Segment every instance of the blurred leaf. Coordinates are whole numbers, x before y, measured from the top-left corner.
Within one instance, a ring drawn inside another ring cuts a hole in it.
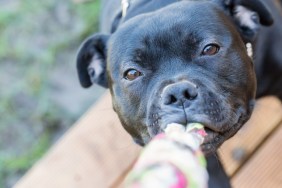
[[[68,67],[74,66],[74,62],[65,61],[60,59],[61,55],[73,57],[76,52],[76,49],[84,38],[97,31],[100,6],[100,1],[93,0],[86,3],[74,3],[73,1],[65,0],[60,1],[54,0],[43,1],[25,0],[5,0],[5,6],[0,6],[0,86],[1,90],[0,95],[0,141],[4,133],[8,131],[14,133],[15,126],[19,134],[23,132],[17,143],[25,152],[11,151],[9,146],[10,142],[6,140],[0,144],[0,186],[10,187],[7,182],[15,176],[19,176],[25,172],[31,165],[43,155],[53,140],[65,127],[66,122],[73,122],[74,118],[68,114],[53,101],[51,96],[50,79],[53,71],[57,70],[59,66]],[[9,149],[3,150],[1,146]],[[64,77],[64,71],[61,76]],[[0,5],[4,4],[0,1]]]

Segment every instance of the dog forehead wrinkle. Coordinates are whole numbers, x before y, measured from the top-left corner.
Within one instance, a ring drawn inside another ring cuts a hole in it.
[[[140,62],[144,67],[153,66],[154,63],[159,61],[166,62],[170,59],[182,59],[186,61],[191,61],[192,57],[196,55],[197,49],[201,40],[203,40],[198,33],[192,31],[192,32],[188,31],[177,23],[170,28],[166,28],[158,32],[147,35],[140,39],[141,47],[136,49],[133,54],[135,60]],[[177,32],[181,34],[176,36],[179,37],[175,37]]]
[[[116,46],[115,51],[118,51],[117,55],[125,54],[131,50],[132,50],[133,44],[140,43],[150,49],[154,49],[156,47],[152,45],[152,39],[149,37],[153,37],[153,42],[158,45],[161,49],[169,48],[177,52],[178,47],[177,46],[170,46],[174,41],[178,41],[183,37],[175,37],[176,34],[180,34],[184,33],[188,35],[193,32],[196,33],[200,31],[204,32],[206,36],[209,36],[216,32],[220,32],[224,34],[228,33],[223,27],[221,24],[213,24],[222,22],[214,21],[220,19],[217,13],[219,10],[213,11],[209,9],[215,9],[215,7],[209,7],[204,4],[200,3],[193,3],[188,3],[188,7],[182,7],[178,5],[172,5],[151,13],[137,16],[126,22],[120,27],[118,31],[114,33],[112,37],[115,41],[112,46]],[[191,40],[188,41],[182,40],[187,43],[187,46],[189,46],[189,42],[194,42]],[[196,10],[192,9],[196,6]],[[178,46],[183,45],[178,43]],[[204,6],[204,11],[203,9],[202,5]],[[192,39],[191,37],[188,39]],[[153,36],[154,34],[155,38]]]
[[[160,30],[161,28],[168,27],[172,24],[177,23],[181,23],[185,25],[189,24],[189,27],[194,24],[196,28],[197,25],[193,23],[198,22],[203,24],[201,25],[208,25],[212,22],[206,22],[206,19],[215,19],[216,15],[215,12],[219,10],[214,11],[209,9],[215,9],[215,5],[207,1],[203,2],[191,2],[185,2],[175,3],[171,5],[150,13],[146,14],[142,14],[135,17],[122,24],[117,33],[124,33],[118,37],[125,42],[130,40],[132,37],[130,36],[138,35],[141,33],[148,32],[148,33]],[[150,25],[150,28],[147,26]]]

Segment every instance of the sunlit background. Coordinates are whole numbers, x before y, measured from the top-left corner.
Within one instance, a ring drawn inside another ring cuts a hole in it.
[[[99,13],[99,4],[98,0],[46,0],[42,1],[30,0],[0,0],[0,188],[7,188],[12,186],[48,149],[95,101],[102,94],[104,90],[98,87],[85,90],[80,87],[75,68],[75,56],[80,43],[89,35],[97,30],[97,26]]]

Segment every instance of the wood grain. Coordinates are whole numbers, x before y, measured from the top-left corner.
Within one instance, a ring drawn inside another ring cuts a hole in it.
[[[229,140],[225,142],[219,150],[220,156],[227,172],[231,177],[235,174],[242,164],[244,164],[264,141],[276,128],[282,120],[282,104],[277,98],[273,97],[266,97],[259,100],[256,105],[253,113],[251,118],[244,126],[234,137]]]
[[[140,148],[134,144],[131,138],[122,128],[117,117],[112,109],[110,95],[106,94],[97,105],[96,105],[77,122],[46,155],[43,159],[38,162],[16,185],[15,188],[79,188],[94,188],[92,187],[103,188],[110,187],[130,165],[139,153]]]
[[[277,130],[272,134],[274,135],[270,137],[255,154],[242,168],[233,178],[232,181],[234,188],[275,188],[282,187],[282,146],[281,148],[282,140],[282,123]]]
[[[104,97],[79,120],[50,150],[15,186],[15,188],[78,188],[76,187],[87,188],[99,187],[103,188],[120,186],[125,175],[134,161],[140,153],[140,148],[132,142],[131,138],[122,128],[116,115],[112,109],[111,98],[108,92]],[[236,136],[224,144],[220,150],[226,168],[230,175],[234,175],[237,170],[239,175],[234,176],[234,185],[245,185],[239,180],[246,181],[250,181],[244,177],[243,171],[249,168],[255,171],[259,171],[264,170],[265,166],[261,168],[256,168],[250,164],[253,158],[249,159],[257,149],[271,133],[282,119],[282,110],[281,103],[275,98],[270,97],[259,100],[256,106],[256,109],[252,118]],[[237,147],[245,149],[245,155],[242,160],[234,160],[232,153]],[[281,156],[277,153],[269,153],[269,157],[266,152],[264,158],[259,158],[255,160],[271,160],[270,156],[274,155]],[[274,144],[278,147],[277,142],[282,140],[276,140],[266,145]],[[243,163],[245,165],[242,170],[238,171]],[[269,176],[270,180],[275,176]],[[281,162],[276,164],[281,166]],[[276,165],[272,164],[271,168]]]

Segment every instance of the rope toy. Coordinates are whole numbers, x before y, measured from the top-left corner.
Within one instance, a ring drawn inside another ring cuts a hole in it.
[[[202,124],[196,123],[189,123],[186,127],[179,124],[174,123],[167,125],[165,132],[158,135],[147,145],[131,171],[128,175],[125,181],[125,188],[207,188],[208,174],[206,168],[206,161],[203,154],[200,149],[200,145],[203,143],[205,135],[207,135]]]

